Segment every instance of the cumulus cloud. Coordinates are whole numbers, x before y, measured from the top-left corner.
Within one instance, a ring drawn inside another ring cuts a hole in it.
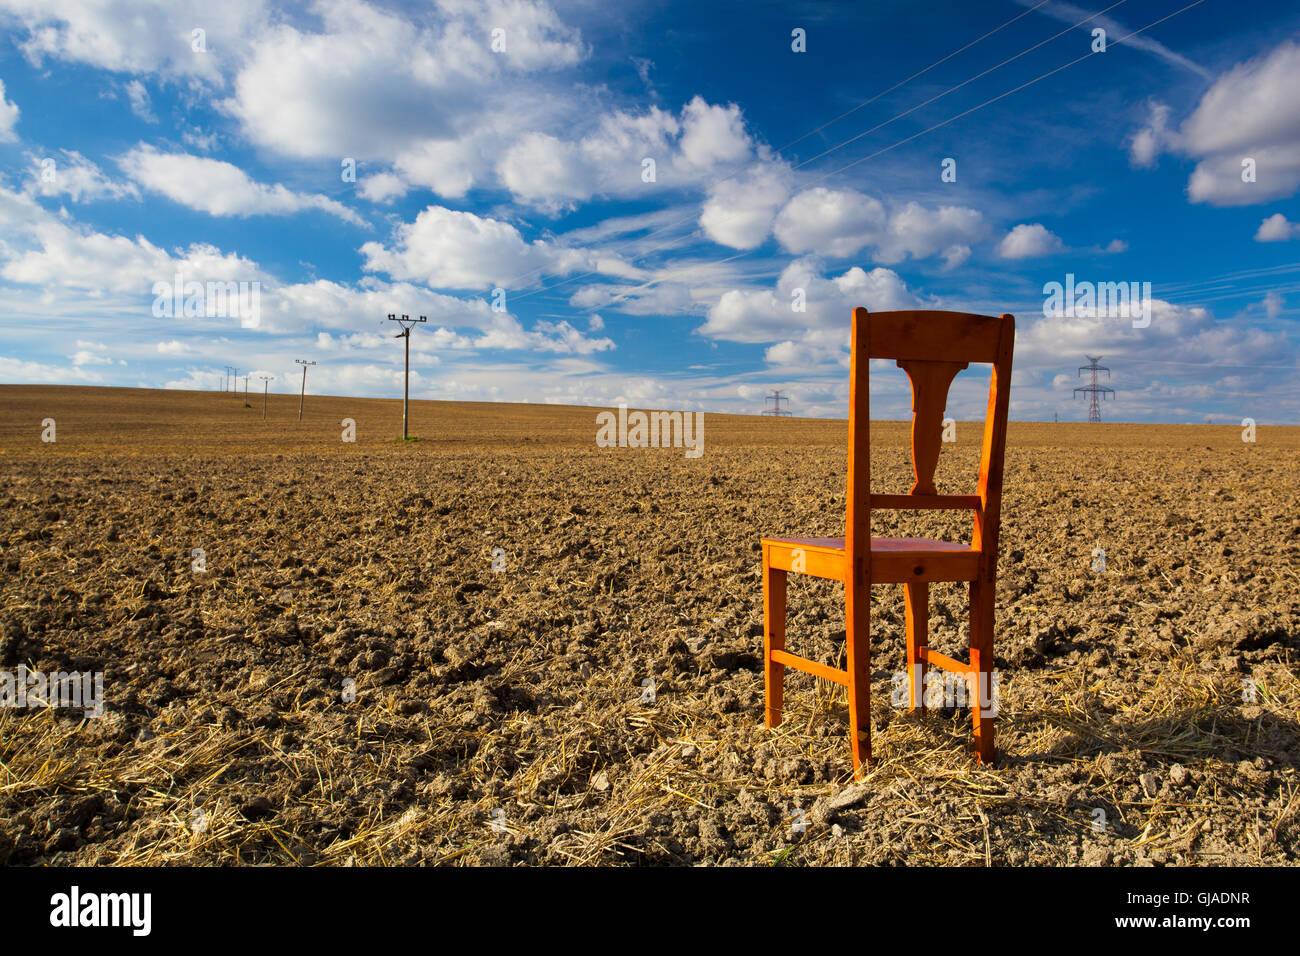
[[[1295,352],[1285,334],[1220,321],[1206,308],[1153,299],[1151,305],[1151,325],[1135,330],[1130,320],[1106,317],[1054,316],[1035,316],[1017,326],[1016,361],[1018,366],[1033,367],[1059,365],[1062,354],[1100,354],[1114,358],[1113,367],[1123,361],[1150,360],[1159,364],[1217,367],[1230,366],[1275,365]]]
[[[878,200],[852,189],[835,190],[822,187],[816,187],[797,194],[781,210],[774,224],[774,236],[785,250],[795,254],[810,253],[841,258],[851,256],[866,246],[876,243],[887,231],[888,216],[884,204]]]
[[[555,207],[597,196],[651,196],[658,190],[699,185],[752,156],[753,148],[738,107],[712,105],[697,96],[685,105],[678,116],[654,106],[642,113],[615,111],[601,117],[592,131],[578,139],[536,131],[524,134],[507,150],[496,168],[502,183],[520,201]],[[398,163],[409,169],[409,161],[400,157]]]
[[[1039,223],[1017,225],[1002,239],[997,248],[998,254],[1005,259],[1021,259],[1046,256],[1064,251],[1065,247],[1061,239]]]
[[[19,36],[18,45],[30,62],[39,65],[50,59],[81,63],[115,72],[131,74],[155,73],[220,83],[222,71],[268,23],[268,8],[264,0],[226,0],[219,4],[193,0],[0,0],[0,15]],[[194,29],[204,29],[203,44],[206,52],[194,51]]]
[[[354,285],[322,280],[284,284],[249,260],[202,243],[170,251],[141,238],[105,234],[64,221],[42,209],[32,197],[0,188],[0,228],[7,240],[0,248],[0,280],[41,289],[41,301],[57,302],[60,311],[84,316],[89,312],[126,317],[141,330],[154,323],[174,324],[173,318],[158,319],[152,315],[155,283],[172,283],[179,273],[183,282],[255,282],[260,286],[261,320],[257,327],[262,333],[281,334],[313,328],[355,330],[377,322],[398,303],[413,303],[402,307],[429,316],[431,333],[418,339],[417,351],[428,343],[469,350],[507,349],[576,356],[588,355],[615,348],[610,338],[589,336],[565,321],[541,321],[526,329],[512,313],[494,311],[485,298],[461,298],[403,282],[384,283],[371,276]],[[190,344],[201,331],[240,322],[238,317],[183,318],[190,338],[156,341],[155,354],[178,358],[199,353]],[[79,339],[71,356],[73,370],[111,363],[102,342]],[[24,371],[18,380],[34,380],[35,371]],[[87,379],[86,372],[62,376]],[[587,331],[599,332],[598,322]]]
[[[253,181],[242,169],[228,162],[185,154],[161,153],[149,145],[140,145],[118,159],[118,163],[131,179],[147,189],[188,207],[216,216],[288,215],[311,209],[320,210],[356,225],[367,225],[362,218],[342,204],[323,195],[299,193],[278,184],[270,186]]]
[[[365,271],[385,273],[394,278],[424,282],[431,286],[458,289],[513,288],[536,285],[539,273],[564,274],[593,267],[594,262],[588,253],[539,240],[527,242],[512,224],[438,206],[429,206],[411,222],[399,226],[392,247],[376,242],[366,242],[361,248]]]
[[[706,235],[715,242],[737,249],[752,249],[761,244],[768,236],[777,213],[790,194],[792,177],[787,165],[774,162],[764,162],[710,188],[708,197],[703,205],[699,222]]]
[[[1293,238],[1300,237],[1300,223],[1290,223],[1282,213],[1277,213],[1262,221],[1254,237],[1255,241],[1264,242],[1285,241]]]
[[[365,198],[373,202],[388,203],[404,195],[409,187],[397,176],[391,173],[379,173],[366,177],[360,184],[359,192]]]
[[[729,290],[709,309],[706,322],[698,331],[708,337],[738,342],[767,343],[796,338],[804,348],[839,349],[846,343],[851,312],[854,307],[862,306],[874,311],[916,308],[920,302],[895,271],[880,266],[869,271],[856,266],[833,278],[825,278],[821,262],[812,256],[792,261],[783,271],[772,289]]]
[[[432,143],[454,143],[497,117],[516,132],[528,128],[527,117],[550,115],[545,98],[531,91],[525,75],[571,66],[587,54],[578,32],[562,23],[547,3],[497,0],[484,3],[442,0],[417,23],[396,12],[352,0],[318,5],[320,30],[283,23],[256,36],[234,82],[234,93],[224,105],[255,142],[290,156],[306,158],[343,157],[386,160]],[[492,30],[504,30],[504,50],[492,50]],[[413,171],[419,163],[408,154]]]
[[[1160,151],[1170,151],[1197,160],[1188,182],[1189,199],[1219,206],[1247,205],[1293,196],[1300,187],[1300,98],[1293,94],[1300,85],[1300,44],[1290,39],[1259,56],[1233,67],[1213,83],[1178,130],[1169,129],[1169,106],[1154,103],[1147,124],[1131,139],[1130,156],[1137,165],[1153,165]],[[1253,177],[1245,168],[1253,166]]]
[[[772,231],[784,250],[797,254],[808,254],[844,258],[872,246],[874,260],[889,266],[910,257],[919,259],[942,255],[948,268],[961,264],[971,255],[971,245],[987,236],[990,227],[978,210],[954,206],[927,207],[912,201],[889,209],[882,201],[853,189],[831,189],[817,186],[794,195],[777,216]]]

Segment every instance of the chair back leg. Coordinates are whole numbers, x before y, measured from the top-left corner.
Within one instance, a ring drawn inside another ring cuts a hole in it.
[[[994,668],[993,634],[995,585],[992,580],[978,580],[970,582],[970,654],[971,708],[974,727],[974,747],[977,761],[982,764],[993,764],[996,757],[994,742],[994,712],[996,708],[993,693],[992,673]]]
[[[773,660],[772,652],[785,650],[787,571],[771,568],[769,561],[769,550],[765,547],[763,553],[764,662],[765,690],[765,727],[775,728],[782,722],[784,665]]]

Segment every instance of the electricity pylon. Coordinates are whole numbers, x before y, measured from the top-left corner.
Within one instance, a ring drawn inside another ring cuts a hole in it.
[[[1090,396],[1089,422],[1101,423],[1100,400],[1108,395],[1115,395],[1115,389],[1098,384],[1098,372],[1104,371],[1110,378],[1110,370],[1098,364],[1101,357],[1087,356],[1091,364],[1078,368],[1079,375],[1085,370],[1091,373],[1090,385],[1074,388],[1076,398],[1081,391]]]
[[[789,401],[789,396],[783,396],[777,389],[772,396],[765,396],[765,406],[767,402],[774,402],[774,407],[770,409],[765,407],[762,413],[763,415],[782,416],[791,416],[792,412],[787,409],[781,409],[781,402],[784,400],[788,405]]]

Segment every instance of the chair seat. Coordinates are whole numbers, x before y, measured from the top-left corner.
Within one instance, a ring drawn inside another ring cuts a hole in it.
[[[978,575],[979,552],[968,544],[923,538],[872,537],[871,542],[871,579],[873,583],[893,583],[974,580]],[[844,581],[848,570],[844,537],[764,537],[762,542],[769,554],[770,566],[777,569]]]

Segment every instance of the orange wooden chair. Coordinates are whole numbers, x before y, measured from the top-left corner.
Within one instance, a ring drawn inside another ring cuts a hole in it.
[[[991,764],[995,757],[993,707],[987,698],[992,685],[994,605],[1003,464],[1014,336],[1014,318],[936,311],[900,311],[871,314],[859,307],[852,315],[846,538],[762,538],[766,727],[781,724],[786,666],[847,686],[852,757],[855,778],[870,759],[870,593],[872,584],[904,584],[910,708],[924,707],[923,688],[927,665],[962,675],[974,686],[970,695],[977,760]],[[912,453],[915,482],[906,496],[870,493],[868,360],[891,359],[907,372],[912,388]],[[941,444],[942,417],[951,379],[971,362],[992,364],[977,495],[939,495],[933,479]],[[794,571],[845,583],[847,670],[836,669],[786,652],[786,573]],[[916,538],[871,538],[871,509],[971,509],[975,515],[971,544]],[[929,582],[969,581],[970,663],[964,664],[927,647]]]

